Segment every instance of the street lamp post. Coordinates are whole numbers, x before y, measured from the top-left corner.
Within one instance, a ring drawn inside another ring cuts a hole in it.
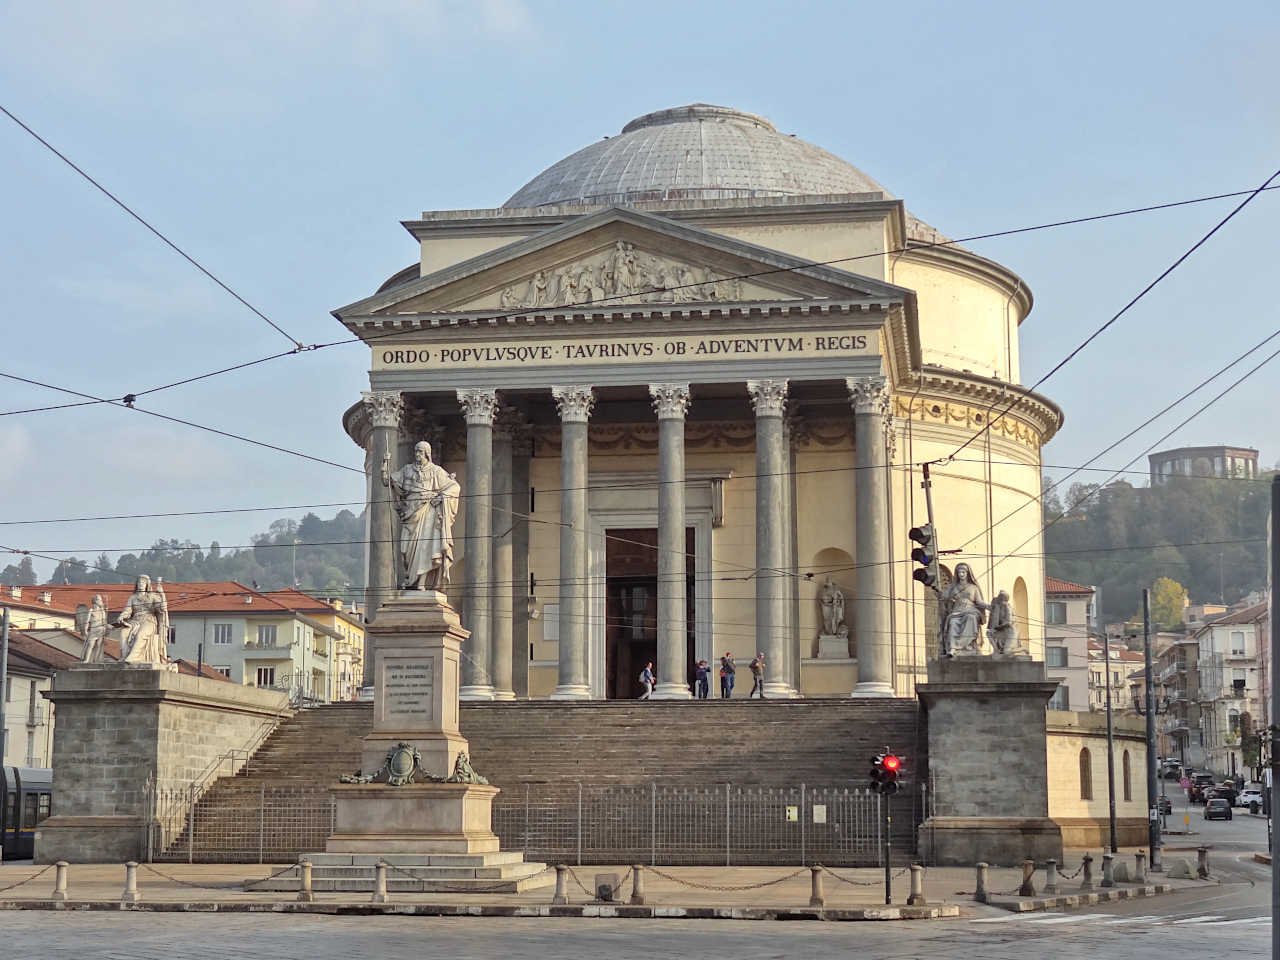
[[[1163,872],[1160,856],[1161,831],[1159,818],[1161,806],[1157,794],[1155,719],[1158,714],[1167,713],[1169,702],[1166,696],[1157,701],[1155,695],[1150,630],[1149,590],[1143,589],[1144,668],[1144,696],[1140,699],[1135,693],[1134,700],[1134,709],[1146,718],[1147,783],[1150,865],[1151,872]]]
[[[1109,638],[1104,632],[1103,636],[1105,676],[1106,713],[1107,735],[1107,756],[1109,819],[1109,839],[1112,855],[1118,853],[1114,765],[1113,718],[1110,662],[1109,651]]]

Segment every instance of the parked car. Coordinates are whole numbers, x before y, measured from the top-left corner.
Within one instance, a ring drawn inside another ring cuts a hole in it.
[[[1261,788],[1255,787],[1247,787],[1237,796],[1237,805],[1241,807],[1246,808],[1252,813],[1257,813],[1263,808],[1263,796]]]
[[[1229,820],[1233,819],[1231,806],[1227,800],[1223,798],[1210,798],[1206,802],[1203,814],[1203,820],[1209,820],[1218,819]]]

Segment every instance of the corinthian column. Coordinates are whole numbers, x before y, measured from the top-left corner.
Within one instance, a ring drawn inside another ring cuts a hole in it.
[[[512,663],[513,651],[513,601],[515,585],[513,581],[513,537],[515,521],[515,494],[513,482],[513,432],[518,425],[518,417],[508,408],[499,412],[493,431],[493,518],[494,530],[492,555],[491,622],[492,645],[491,666],[495,700],[514,700]],[[521,582],[522,594],[527,594],[527,587]]]
[[[590,699],[591,693],[588,680],[588,562],[587,539],[588,419],[595,401],[591,386],[552,387],[552,392],[561,416],[561,501],[560,524],[558,684],[551,699],[571,700]]]
[[[465,506],[464,625],[470,632],[470,638],[462,650],[460,700],[494,700],[494,686],[490,670],[492,635],[491,605],[493,424],[498,405],[496,389],[458,389],[457,396],[464,413],[467,429]]]
[[[756,652],[765,653],[766,667],[765,697],[790,697],[796,695],[785,674],[787,644],[784,581],[785,552],[783,515],[787,464],[783,427],[788,380],[747,381],[747,386],[756,417],[756,571]]]
[[[684,427],[690,392],[688,383],[661,383],[650,385],[649,389],[659,421],[658,558],[657,602],[658,625],[657,674],[659,681],[653,693],[653,699],[691,699],[688,681],[687,640],[685,474]]]
[[[384,462],[394,459],[403,404],[402,395],[397,392],[363,392],[362,401],[370,423],[367,445],[367,456],[374,481],[369,485],[370,493],[368,507],[368,564],[366,594],[366,616],[369,623],[375,619],[379,608],[402,584],[398,546],[394,541],[395,534],[394,517],[390,492],[379,480]],[[363,663],[363,686],[373,686],[375,636],[366,633],[366,646]],[[394,469],[395,463],[388,463],[389,469]]]
[[[890,607],[891,585],[887,521],[888,485],[886,474],[886,422],[890,413],[890,396],[882,377],[846,379],[853,407],[855,427],[855,586],[853,602],[853,627],[856,646],[858,680],[852,695],[856,697],[894,696]]]

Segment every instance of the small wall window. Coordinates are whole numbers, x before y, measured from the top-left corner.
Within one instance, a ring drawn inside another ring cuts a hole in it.
[[[1046,601],[1046,622],[1049,624],[1065,624],[1067,621],[1067,604],[1063,601]]]
[[[1091,758],[1090,752],[1086,747],[1080,750],[1079,759],[1080,795],[1082,800],[1091,801],[1093,797]]]
[[[1059,684],[1054,694],[1048,703],[1047,708],[1051,710],[1059,710],[1064,711],[1070,709],[1070,700],[1068,687],[1064,684]]]
[[[1245,636],[1244,631],[1231,631],[1230,638],[1230,647],[1232,656],[1245,656]]]
[[[213,643],[218,644],[232,644],[232,629],[233,625],[229,623],[215,623],[213,626]]]
[[[1123,800],[1127,802],[1132,801],[1131,765],[1129,750],[1124,750],[1122,757]]]
[[[259,646],[275,646],[277,638],[277,625],[263,625],[259,624],[257,628],[257,637]]]
[[[274,686],[275,682],[275,667],[258,667],[256,671],[256,685],[261,688]]]
[[[213,669],[225,677],[230,679],[231,674],[231,666],[212,666]]]
[[[1046,646],[1046,666],[1052,668],[1067,668],[1068,664],[1068,651],[1066,647],[1058,646]]]
[[[169,644],[174,644],[176,641],[176,627],[170,626],[168,630],[167,640]]]

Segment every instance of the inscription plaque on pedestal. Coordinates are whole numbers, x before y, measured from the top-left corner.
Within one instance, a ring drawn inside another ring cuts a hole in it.
[[[429,728],[432,715],[434,688],[434,662],[431,658],[412,659],[389,659],[383,660],[383,675],[381,689],[385,695],[382,707],[383,720],[398,725],[402,724],[407,728],[415,723],[425,729]]]

